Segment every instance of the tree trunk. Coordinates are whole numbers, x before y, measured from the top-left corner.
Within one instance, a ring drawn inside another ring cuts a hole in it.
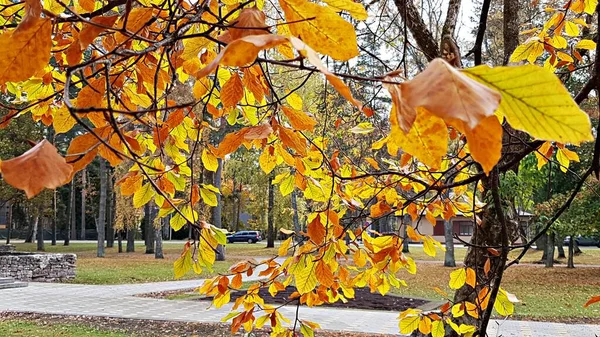
[[[86,229],[86,205],[87,183],[87,177],[86,170],[85,168],[80,172],[82,172],[81,179],[82,183],[81,198],[81,226],[80,239],[84,241],[86,237],[85,233]]]
[[[52,227],[52,239],[51,244],[52,246],[56,246],[57,238],[57,193],[55,189],[53,192],[53,206]]]
[[[12,212],[13,204],[11,203],[9,208],[8,221],[8,226],[6,242],[7,245],[10,244],[11,234],[13,224],[12,223]]]
[[[106,219],[106,238],[107,240],[106,247],[111,249],[114,245],[114,238],[115,234],[113,216],[114,218],[114,208],[113,203],[114,201],[113,182],[110,167],[107,173],[107,196]]]
[[[275,239],[274,218],[274,188],[272,183],[274,175],[274,172],[271,172],[268,179],[268,194],[267,217],[267,223],[268,227],[267,232],[267,248],[273,248]]]
[[[34,227],[34,232],[36,232],[37,238],[37,251],[43,251],[45,250],[44,243],[44,232],[43,219],[40,223],[40,216],[39,214],[35,216]],[[37,212],[40,214],[41,210]]]
[[[162,234],[162,225],[158,226],[154,229],[155,231],[155,250],[154,248],[155,259],[163,259],[164,257],[163,251]],[[161,225],[164,219],[160,219],[160,220]]]
[[[557,248],[558,252],[558,258],[566,258],[565,252],[562,242],[563,244],[564,237],[558,237],[556,240],[555,244]]]
[[[571,235],[569,241],[568,249],[568,253],[567,268],[574,268],[574,242],[573,235]]]
[[[291,193],[291,204],[293,211],[293,219],[292,217],[295,235],[295,238],[297,242],[302,242],[302,235],[300,235],[301,230],[301,226],[299,220],[298,210],[297,197],[296,191],[294,188]]]
[[[451,220],[445,220],[443,224],[444,224],[445,247],[446,249],[444,262],[444,266],[449,267],[455,267],[456,265],[454,249],[453,226]]]
[[[403,225],[403,239],[404,237],[402,251],[404,253],[409,253],[409,241],[408,237],[407,228],[408,224],[410,224],[412,219],[409,214],[405,214],[402,219]]]
[[[123,231],[121,230],[119,230],[117,234],[118,249],[118,253],[122,253],[123,252],[123,248],[122,241]]]
[[[145,214],[144,221],[145,231],[144,229],[145,243],[145,254],[154,254],[154,245],[155,241],[154,234],[155,232],[153,224],[153,212],[152,208],[148,202],[144,207]]]
[[[574,249],[574,254],[577,255],[581,254],[582,252],[577,241],[574,238],[573,240],[573,236],[570,238],[575,242],[573,243]]]
[[[212,224],[218,228],[222,228],[222,199],[221,194],[216,193],[217,201],[217,205],[211,209],[212,214]],[[218,166],[216,171],[213,176],[213,185],[220,190],[222,183],[222,176],[223,162],[222,158],[217,158]],[[216,261],[225,261],[225,251],[223,245],[218,245],[216,251]]]
[[[545,267],[549,268],[553,267],[554,263],[554,243],[555,235],[555,233],[548,234],[548,236],[547,253],[545,263]]]
[[[107,198],[107,183],[106,168],[106,164],[104,159],[100,158],[99,168],[100,182],[99,209],[98,220],[96,224],[97,236],[97,257],[104,257],[105,255],[104,247],[105,241],[106,214]]]
[[[127,229],[127,242],[126,251],[127,253],[134,252],[135,252],[135,228],[129,228],[131,229]]]
[[[75,183],[75,174],[71,184],[70,196],[69,213],[69,217],[70,223],[69,232],[65,241],[65,245],[69,245],[70,240],[75,240],[77,231],[76,230],[76,206]]]

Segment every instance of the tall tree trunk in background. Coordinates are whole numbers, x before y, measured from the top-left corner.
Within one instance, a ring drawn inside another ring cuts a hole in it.
[[[144,220],[145,230],[144,232],[145,236],[145,246],[146,244],[145,254],[154,254],[155,230],[153,224],[153,210],[151,205],[148,203],[144,206],[145,214]]]
[[[99,207],[98,220],[96,224],[97,236],[97,257],[104,257],[105,255],[104,247],[105,241],[106,216],[107,196],[107,184],[106,163],[104,159],[100,158],[99,168],[100,184]]]
[[[82,183],[81,198],[81,227],[80,238],[81,240],[85,240],[86,222],[86,205],[87,183],[87,171],[85,168],[80,172],[82,172],[81,179]]]
[[[274,246],[275,237],[274,218],[274,188],[272,183],[274,175],[274,172],[270,172],[268,179],[268,194],[267,217],[267,223],[268,227],[267,234],[267,248],[273,248]]]
[[[405,253],[411,252],[409,250],[409,242],[407,230],[407,225],[411,223],[411,219],[410,215],[407,214],[402,217],[403,229],[403,234],[402,234],[404,239],[403,242],[402,252]]]
[[[117,234],[118,249],[118,253],[122,253],[123,251],[122,238],[123,234],[123,230],[119,230]]]
[[[8,219],[7,224],[8,222],[8,228],[7,232],[6,243],[7,245],[10,244],[11,234],[13,224],[12,221],[12,214],[13,204],[11,203],[9,208]]]
[[[113,189],[114,191],[113,184],[114,183],[112,177],[111,170],[109,167],[107,174],[107,190],[106,225],[106,240],[107,238],[106,247],[111,249],[114,245],[114,238],[115,234],[114,225],[114,208],[113,204],[114,200]]]
[[[455,267],[456,265],[454,249],[453,226],[451,220],[445,220],[443,223],[444,227],[445,247],[446,249],[444,262],[444,266],[449,267]]]
[[[222,206],[223,208],[222,198],[221,194],[216,193],[217,201],[217,205],[211,209],[211,220],[213,225],[218,228],[222,228]],[[220,190],[222,183],[222,178],[223,162],[222,158],[217,158],[218,166],[216,171],[213,176],[213,185]],[[225,261],[225,251],[223,245],[218,245],[216,253],[216,261]]]
[[[127,229],[127,242],[126,251],[127,253],[134,252],[135,252],[135,228],[131,228]]]
[[[40,217],[41,209],[40,209],[35,217],[34,224],[34,232],[36,232],[37,240],[37,251],[43,251],[45,250],[44,243],[44,232],[43,219],[40,223]]]
[[[52,246],[56,246],[57,238],[57,193],[55,189],[53,192],[53,197],[52,201],[53,205],[52,222],[52,237],[51,244]]]
[[[299,221],[298,208],[297,198],[297,194],[295,189],[293,189],[291,193],[291,204],[293,211],[293,217],[292,217],[296,241],[301,242],[302,240],[302,235],[300,235],[301,230],[301,226]]]
[[[548,236],[547,253],[545,263],[545,267],[549,268],[553,267],[554,263],[555,239],[555,234],[551,232]]]
[[[569,240],[568,251],[567,269],[568,268],[574,268],[574,239],[572,234]]]
[[[162,230],[165,218],[160,218],[159,221],[160,225],[155,227],[155,249],[154,253],[155,255],[155,259],[162,259],[164,258],[163,249],[163,235]]]
[[[69,232],[66,240],[65,241],[65,245],[69,245],[70,240],[75,240],[77,231],[76,230],[76,205],[75,184],[75,174],[73,179],[71,183],[70,195],[69,210],[69,222],[70,220],[69,228]]]
[[[555,245],[556,245],[558,252],[558,258],[566,258],[566,256],[565,251],[563,246],[564,236],[557,236],[556,239]]]

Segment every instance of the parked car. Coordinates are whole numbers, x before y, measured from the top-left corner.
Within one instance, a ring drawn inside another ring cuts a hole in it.
[[[260,231],[239,231],[232,235],[227,235],[227,243],[242,242],[255,243],[262,240],[262,237]]]
[[[589,237],[585,237],[580,235],[575,238],[576,243],[580,246],[596,246],[600,248],[600,240],[597,239],[599,238]],[[563,242],[564,245],[568,245],[570,240],[570,236],[565,237],[565,238]]]

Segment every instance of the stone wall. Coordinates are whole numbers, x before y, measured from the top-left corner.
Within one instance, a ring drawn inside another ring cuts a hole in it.
[[[23,281],[44,282],[61,282],[73,279],[75,276],[77,258],[75,254],[42,254],[32,253],[13,252],[9,253],[0,253],[0,277],[11,277],[17,280]]]

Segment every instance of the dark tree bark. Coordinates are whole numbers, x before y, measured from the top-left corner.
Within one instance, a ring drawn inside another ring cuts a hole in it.
[[[271,172],[268,179],[268,194],[267,217],[267,223],[268,227],[267,234],[267,248],[273,248],[275,239],[274,216],[274,188],[272,183],[274,176],[274,172]]]
[[[547,253],[545,263],[545,267],[549,268],[553,267],[554,263],[555,235],[554,233],[549,233],[548,236]]]
[[[399,11],[400,16],[404,21],[411,33],[422,53],[423,53],[429,62],[440,55],[438,46],[432,34],[423,20],[416,7],[413,0],[394,0],[395,3]]]
[[[85,240],[86,222],[86,206],[87,184],[87,177],[86,170],[85,168],[81,171],[82,173],[81,178],[82,182],[81,199],[81,227],[80,238],[81,240]]]
[[[76,205],[75,184],[75,174],[71,184],[70,194],[69,213],[69,218],[70,222],[69,226],[69,232],[65,241],[65,245],[69,245],[70,240],[75,240],[77,231],[76,230]]]
[[[517,47],[519,43],[519,22],[518,18],[519,10],[519,0],[504,0],[503,6],[503,31],[504,53],[504,64],[508,64],[510,57],[513,52]]]
[[[39,213],[41,213],[41,210],[39,210],[37,215],[35,217],[34,230],[36,233],[37,239],[36,237],[37,243],[37,251],[45,251],[44,242],[44,233],[43,218],[41,222]]]
[[[6,243],[7,245],[10,244],[12,227],[13,226],[12,221],[12,212],[13,204],[11,203],[9,208],[8,221],[8,227],[7,232]]]
[[[144,229],[145,243],[145,254],[154,254],[155,232],[153,224],[153,211],[149,202],[144,207],[145,214],[144,221],[145,231]]]
[[[118,253],[122,253],[123,252],[123,248],[122,241],[123,231],[121,230],[119,230],[117,234],[118,249]]]
[[[411,223],[411,219],[410,215],[406,214],[407,215],[404,215],[402,219],[403,225],[403,239],[404,237],[402,251],[404,253],[409,253],[409,242],[407,230],[407,225]]]
[[[556,246],[558,251],[558,258],[566,258],[566,256],[564,248],[562,243],[563,243],[564,238],[562,237],[557,237],[557,239],[555,243]]]
[[[127,242],[126,251],[127,253],[134,252],[135,252],[135,228],[131,228],[127,229]]]
[[[163,249],[163,238],[162,229],[166,221],[165,220],[167,219],[163,218],[159,220],[161,225],[156,227],[155,230],[155,259],[162,259],[164,258]]]
[[[211,208],[211,212],[212,224],[218,228],[222,228],[222,198],[221,194],[216,194],[217,200],[217,206]],[[217,158],[218,164],[217,171],[213,175],[213,185],[220,190],[222,183],[222,178],[223,162],[222,158]],[[225,250],[223,245],[218,245],[216,252],[216,261],[225,261]]]
[[[106,219],[106,240],[107,238],[106,247],[111,249],[114,245],[115,230],[114,229],[114,206],[113,204],[115,199],[114,196],[114,190],[113,185],[114,183],[112,177],[111,170],[109,167],[107,174],[108,175],[107,180],[108,180],[107,187],[107,196]]]
[[[98,220],[96,224],[97,236],[97,257],[104,257],[105,255],[104,247],[105,241],[106,214],[107,198],[107,183],[106,168],[106,164],[104,159],[100,158],[99,168],[100,184],[99,207]]]
[[[57,240],[57,199],[56,190],[54,190],[53,193],[53,198],[52,200],[53,204],[52,225],[52,237],[51,244],[52,246],[56,246]]]
[[[454,250],[454,246],[453,229],[452,222],[448,220],[445,220],[444,223],[445,249],[446,248],[444,263],[444,266],[449,267],[455,267],[456,265]]]
[[[568,268],[574,268],[574,241],[573,236],[572,234],[569,240],[568,251],[567,269]]]

